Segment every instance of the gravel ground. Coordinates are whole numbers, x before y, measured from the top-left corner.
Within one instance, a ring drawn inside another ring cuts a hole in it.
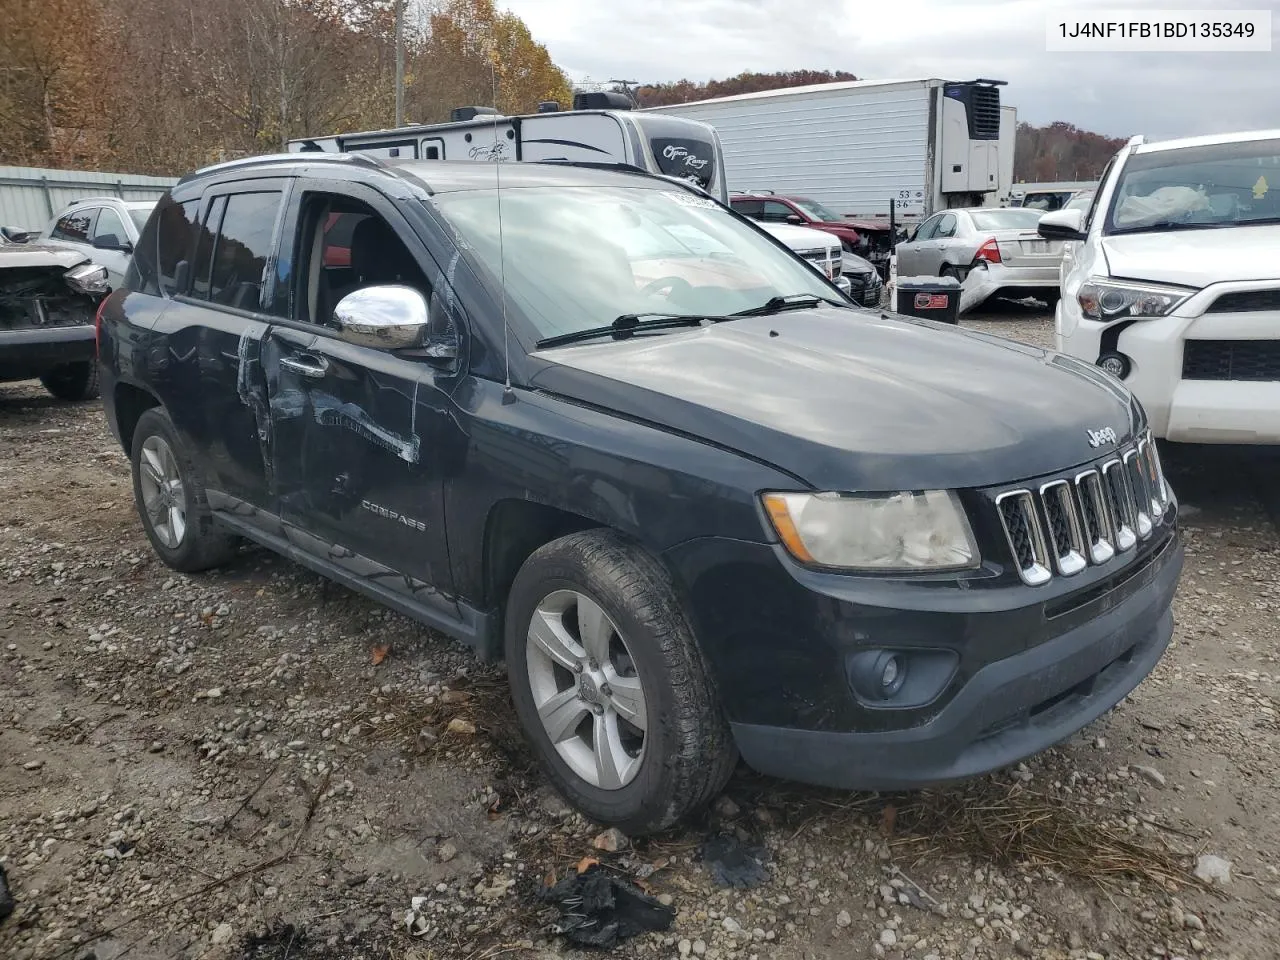
[[[714,810],[678,831],[634,845],[599,834],[543,786],[509,717],[499,667],[478,665],[457,646],[281,559],[248,548],[230,569],[188,578],[154,559],[133,512],[128,464],[106,431],[99,404],[55,404],[34,384],[0,386],[0,857],[18,906],[0,926],[0,956],[7,960],[151,958],[483,958],[575,955],[534,895],[550,875],[565,877],[585,855],[641,882],[678,912],[669,931],[631,938],[613,952],[620,957],[801,958],[1267,958],[1280,955],[1280,782],[1277,777],[1280,581],[1277,530],[1267,511],[1280,471],[1257,452],[1169,450],[1166,467],[1183,503],[1187,560],[1172,647],[1151,678],[1110,715],[1035,761],[956,790],[898,798],[809,790],[739,772]],[[717,887],[698,855],[702,842],[721,831],[766,848],[770,879],[752,890]],[[1030,310],[1009,305],[965,321],[967,325],[1034,342],[1051,343],[1052,322]]]

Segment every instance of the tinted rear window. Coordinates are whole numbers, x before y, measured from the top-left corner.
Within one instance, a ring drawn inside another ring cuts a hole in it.
[[[265,272],[273,241],[276,218],[281,202],[281,192],[264,192],[235,194],[228,197],[213,257],[209,298],[212,302],[245,310],[258,310],[261,306],[261,295]]]
[[[167,195],[157,206],[153,216],[146,221],[132,258],[126,282],[128,289],[153,296],[170,295],[180,292],[177,288],[178,263],[190,258],[194,223],[199,203],[193,199],[180,204]]]
[[[681,138],[655,138],[650,141],[655,161],[663,174],[692,180],[704,189],[708,187],[714,174],[714,148],[710,142]]]
[[[91,231],[98,211],[97,207],[78,209],[69,213],[58,220],[51,234],[51,238],[79,242],[88,243]]]

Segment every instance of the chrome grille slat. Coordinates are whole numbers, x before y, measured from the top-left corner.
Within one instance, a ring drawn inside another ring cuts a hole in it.
[[[1019,576],[1029,585],[1038,585],[1048,581],[1051,576],[1048,553],[1034,501],[1029,490],[1017,490],[998,495],[996,502],[1009,546],[1018,568]]]
[[[1136,448],[1125,452],[1122,458],[1126,477],[1129,481],[1135,509],[1136,527],[1139,539],[1145,540],[1151,535],[1153,524],[1151,513],[1151,497],[1142,463],[1142,458]]]
[[[1039,489],[1047,523],[1048,538],[1057,570],[1062,576],[1072,576],[1088,566],[1084,555],[1085,545],[1076,501],[1071,484],[1065,480],[1057,480],[1044,485]]]
[[[1103,464],[1102,474],[1115,534],[1115,544],[1118,552],[1124,552],[1132,548],[1137,542],[1135,506],[1127,474],[1122,462],[1117,458]]]
[[[1081,522],[1090,561],[1095,565],[1107,562],[1116,554],[1115,535],[1110,511],[1103,488],[1101,475],[1095,468],[1079,474],[1075,481],[1077,493],[1081,507]]]
[[[1173,500],[1153,441],[1149,434],[1108,460],[1084,470],[1074,477],[1049,480],[1035,490],[1019,489],[1002,492],[994,500],[1015,567],[1022,581],[1035,587],[1056,576],[1075,576],[1090,565],[1103,565],[1151,537],[1157,524],[1164,523]]]

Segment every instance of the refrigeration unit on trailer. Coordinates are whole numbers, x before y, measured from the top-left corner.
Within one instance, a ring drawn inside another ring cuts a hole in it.
[[[997,190],[987,196],[982,206],[999,207],[1011,206],[1014,180],[1014,170],[1017,129],[1017,107],[1002,104],[999,142],[999,155],[998,184]]]
[[[1001,91],[1004,81],[982,79],[960,82],[935,79],[837,82],[746,94],[655,108],[665,114],[710,124],[720,136],[729,190],[748,192],[763,190],[813,199],[849,218],[887,223],[892,212],[895,222],[919,220],[943,208],[981,206],[1001,189],[1003,156],[1012,135],[1002,129],[1009,120],[1002,116]]]
[[[621,93],[602,92],[575,94],[572,110],[563,110],[551,100],[541,105],[539,114],[506,117],[487,107],[455,108],[451,122],[294,140],[288,143],[289,152],[359,152],[385,158],[490,161],[558,161],[624,163],[658,174],[689,180],[726,203],[728,198],[721,150],[714,128],[686,118],[634,111],[630,99]]]

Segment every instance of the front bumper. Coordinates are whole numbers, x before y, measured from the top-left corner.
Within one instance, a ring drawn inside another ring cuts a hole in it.
[[[879,274],[874,271],[869,272],[846,272],[842,278],[850,285],[847,294],[854,302],[866,307],[874,308],[879,306],[883,297],[884,285]]]
[[[1172,601],[1183,561],[1182,544],[1173,536],[1162,552],[1137,573],[1138,589],[1106,613],[1045,643],[982,668],[930,722],[909,729],[872,732],[817,731],[740,723],[731,724],[743,760],[762,773],[836,788],[870,790],[911,789],[964,779],[1011,765],[1062,741],[1112,708],[1150,673],[1166,649],[1173,631]]]
[[[1034,587],[1023,583],[998,553],[972,573],[910,578],[853,577],[801,568],[776,544],[751,544],[714,538],[692,541],[666,555],[686,593],[696,635],[707,657],[742,757],[758,771],[790,779],[849,789],[897,789],[961,779],[1012,764],[1066,738],[1116,704],[1149,673],[1168,644],[1172,631],[1171,604],[1183,562],[1173,506],[1167,518],[1121,562],[1106,562]],[[879,702],[854,689],[858,660],[886,649],[904,655],[907,679],[928,677],[921,696]],[[981,513],[973,513],[980,543],[996,536]]]
[[[1184,363],[1188,341],[1232,342],[1245,352],[1253,341],[1275,341],[1278,317],[1274,312],[1205,314],[1199,302],[1212,297],[1200,296],[1172,316],[1135,321],[1122,320],[1106,324],[1083,318],[1073,297],[1060,301],[1055,324],[1057,350],[1095,364],[1102,354],[1117,352],[1128,358],[1132,367],[1124,382],[1145,408],[1154,437],[1185,443],[1280,445],[1280,379],[1185,379]]]
[[[95,355],[95,328],[91,325],[70,325],[65,326],[31,327],[0,330],[0,378],[9,379],[35,377],[63,364],[93,360]]]

